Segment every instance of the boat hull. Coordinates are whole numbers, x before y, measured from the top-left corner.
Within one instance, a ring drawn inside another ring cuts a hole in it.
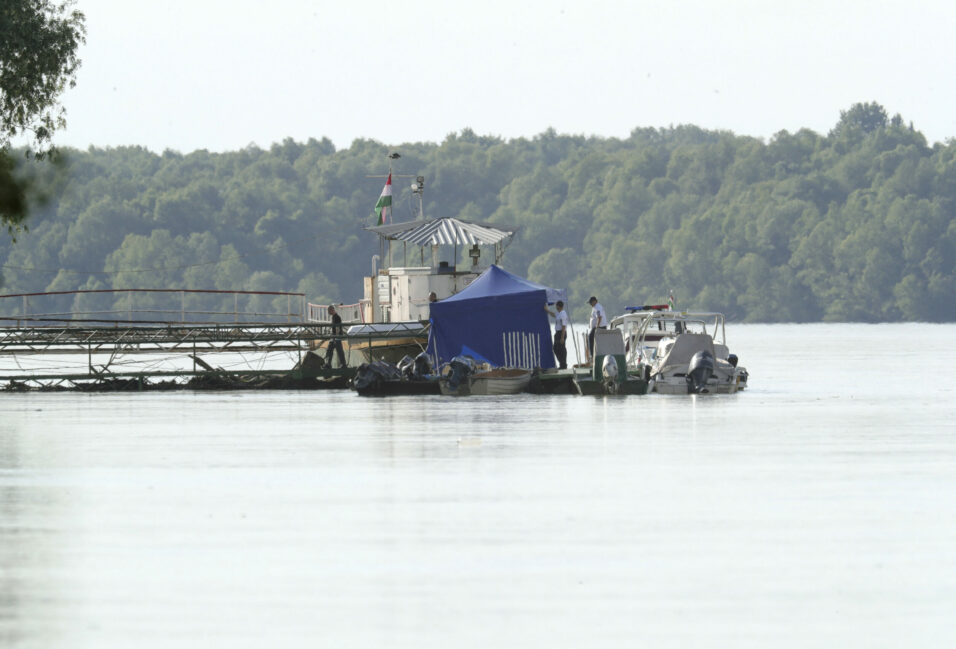
[[[690,393],[687,381],[684,374],[661,377],[660,374],[652,380],[651,391],[660,394],[685,395]],[[732,394],[738,392],[738,383],[735,376],[712,377],[706,384],[706,393],[717,394]]]
[[[441,393],[438,381],[434,380],[411,381],[407,380],[384,380],[374,382],[361,388],[352,388],[361,396],[382,396],[437,395]]]
[[[452,385],[445,377],[439,380],[440,390],[443,395],[452,396],[491,395],[508,395],[520,393],[527,387],[531,380],[532,371],[513,369],[497,369],[471,375],[456,385]]]
[[[649,383],[643,379],[631,376],[622,381],[599,381],[588,376],[575,376],[574,385],[580,395],[585,396],[640,394],[647,394]]]
[[[649,385],[648,382],[641,379],[629,379],[624,381],[611,383],[603,381],[599,381],[589,378],[574,378],[574,384],[579,394],[583,396],[602,395],[643,395],[647,393]]]

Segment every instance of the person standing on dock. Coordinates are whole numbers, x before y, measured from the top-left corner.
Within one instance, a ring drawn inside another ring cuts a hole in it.
[[[329,305],[328,310],[331,321],[331,331],[332,337],[329,341],[325,357],[326,365],[330,368],[334,349],[337,354],[340,368],[347,366],[343,347],[341,341],[335,336],[341,336],[343,329],[341,316],[337,314],[334,306]]]
[[[549,315],[555,318],[555,330],[553,344],[553,352],[558,363],[558,369],[567,369],[567,350],[566,345],[567,331],[570,323],[567,313],[564,309],[564,302],[559,300],[555,304],[556,312],[552,312],[548,310]]]
[[[590,326],[588,336],[588,350],[593,360],[594,352],[594,344],[595,330],[599,328],[607,329],[607,319],[604,307],[600,304],[595,296],[591,296],[588,301],[592,308],[590,319]]]

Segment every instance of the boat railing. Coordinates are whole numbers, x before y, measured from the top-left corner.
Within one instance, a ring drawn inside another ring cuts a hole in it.
[[[612,319],[611,326],[623,329],[626,336],[635,338],[641,342],[661,336],[673,336],[683,333],[706,333],[718,344],[726,344],[725,324],[723,315],[715,312],[645,311],[629,313]]]

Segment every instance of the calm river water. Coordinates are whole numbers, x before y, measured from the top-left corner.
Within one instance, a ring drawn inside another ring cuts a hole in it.
[[[0,647],[22,649],[237,647],[720,647],[956,647],[956,325],[898,325],[730,325],[731,350],[751,372],[751,389],[735,396],[586,398],[570,396],[363,399],[349,392],[78,394],[0,394]]]

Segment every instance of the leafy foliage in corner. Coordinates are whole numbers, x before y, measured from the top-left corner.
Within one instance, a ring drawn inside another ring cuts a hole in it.
[[[65,88],[75,86],[75,75],[80,64],[77,54],[79,46],[85,39],[84,15],[73,8],[73,1],[56,3],[51,0],[4,0],[0,5],[0,224],[6,225],[11,234],[19,228],[27,215],[28,198],[33,188],[29,178],[22,175],[10,153],[11,139],[24,137],[32,141],[27,156],[43,159],[54,152],[51,144],[53,132],[65,125],[64,109],[57,102]]]
[[[519,234],[504,255],[505,268],[538,282],[569,288],[571,316],[579,322],[587,315],[586,297],[596,294],[611,314],[626,306],[661,301],[673,290],[680,308],[719,310],[736,320],[768,322],[819,321],[956,321],[956,141],[928,146],[922,134],[876,104],[858,104],[845,111],[829,134],[781,131],[768,141],[689,126],[637,129],[626,140],[560,135],[551,130],[529,139],[504,140],[464,130],[438,144],[414,143],[390,146],[363,139],[338,152],[329,140],[285,141],[265,150],[253,147],[230,153],[155,153],[135,147],[70,152],[66,177],[38,165],[32,181],[54,198],[34,214],[31,230],[16,244],[0,242],[0,257],[9,292],[101,288],[156,287],[304,291],[312,301],[357,301],[377,247],[377,237],[364,231],[383,184],[389,151],[401,152],[395,168],[393,207],[396,221],[414,218],[417,199],[399,173],[426,176],[425,214],[519,225]],[[396,249],[394,263],[421,263]]]

